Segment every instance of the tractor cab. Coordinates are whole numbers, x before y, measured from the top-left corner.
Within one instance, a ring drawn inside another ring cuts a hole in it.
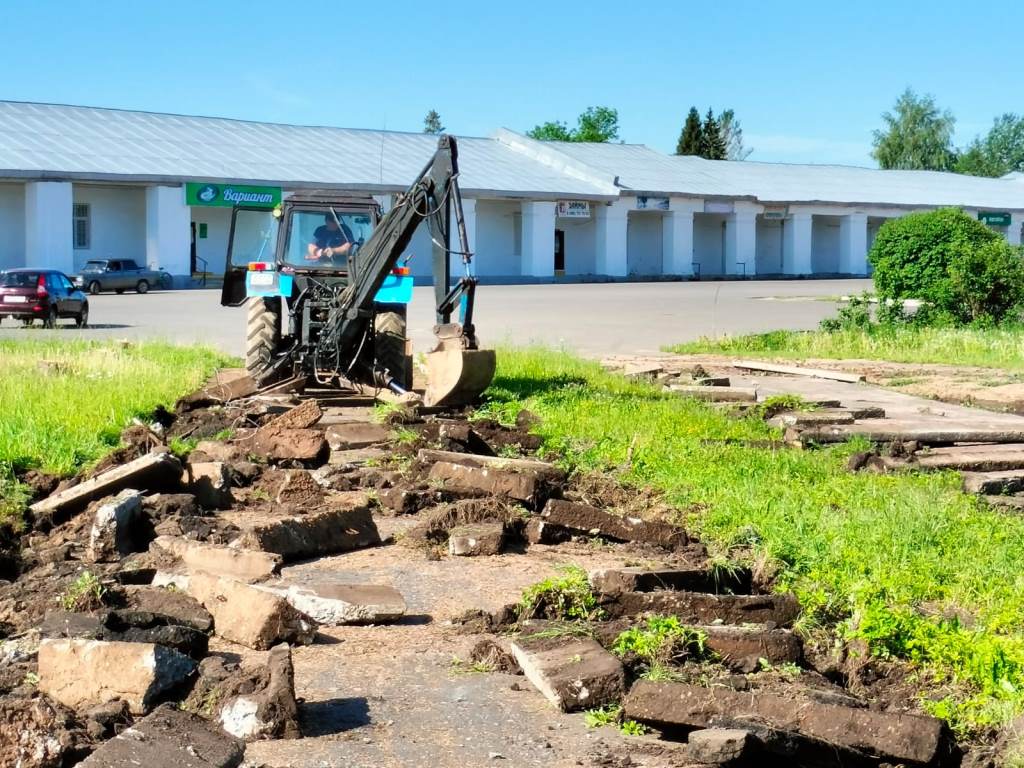
[[[380,218],[380,207],[372,197],[340,194],[335,191],[296,193],[274,208],[239,205],[233,211],[221,303],[226,306],[239,306],[251,297],[290,297],[304,286],[308,276],[323,284],[347,284],[355,255],[371,235]],[[398,269],[384,281],[378,301],[407,303],[411,297],[399,300],[411,293],[412,281],[406,270]]]

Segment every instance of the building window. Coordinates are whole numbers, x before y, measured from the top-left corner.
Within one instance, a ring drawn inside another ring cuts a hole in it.
[[[87,204],[75,204],[73,207],[73,241],[75,249],[88,249],[90,246],[91,228],[90,223],[90,206]]]

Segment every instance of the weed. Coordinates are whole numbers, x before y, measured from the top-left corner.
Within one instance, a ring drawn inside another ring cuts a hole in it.
[[[579,621],[573,622],[560,622],[546,627],[542,630],[530,633],[528,638],[532,640],[538,640],[569,637],[591,638],[594,637],[594,629],[587,623]]]
[[[785,394],[770,396],[753,406],[746,412],[749,417],[759,420],[767,420],[781,413],[791,411],[812,411],[816,407],[798,395]]]
[[[67,611],[76,612],[89,611],[101,607],[105,593],[105,589],[97,577],[87,570],[82,572],[63,594],[59,598],[62,608]]]
[[[464,660],[457,656],[453,656],[451,663],[451,669],[454,674],[464,675],[469,674],[481,674],[494,672],[495,668],[493,664],[481,661],[475,661],[473,662]]]
[[[646,726],[634,720],[628,719],[622,721],[619,727],[620,732],[625,735],[636,736],[642,736],[646,734],[648,730]]]
[[[415,443],[419,438],[419,434],[413,430],[403,427],[393,430],[393,435],[398,443],[407,445]]]
[[[586,710],[584,713],[584,721],[587,727],[592,728],[598,728],[616,724],[620,720],[622,713],[621,705],[609,705],[603,707]]]
[[[611,650],[620,657],[634,656],[648,669],[680,662],[686,659],[700,659],[707,654],[706,633],[686,627],[674,616],[651,616],[640,626],[631,628],[620,633]]]
[[[180,459],[184,460],[191,452],[195,450],[199,442],[199,438],[186,438],[174,437],[169,442],[168,447],[173,454]]]
[[[212,438],[213,441],[226,442],[232,439],[235,433],[234,428],[226,428],[216,433]]]
[[[601,618],[603,611],[598,607],[596,598],[590,587],[586,572],[577,565],[565,565],[558,569],[563,576],[550,578],[529,587],[524,591],[518,607],[520,618],[537,618],[544,617],[553,619],[589,621]]]
[[[249,491],[250,498],[255,501],[267,502],[271,501],[271,496],[266,490],[259,488],[254,488]]]
[[[641,679],[653,682],[684,682],[685,680],[682,674],[676,669],[670,666],[660,663],[654,662],[639,675]]]
[[[23,684],[35,687],[39,685],[40,679],[38,674],[34,672],[27,672],[23,679]]]

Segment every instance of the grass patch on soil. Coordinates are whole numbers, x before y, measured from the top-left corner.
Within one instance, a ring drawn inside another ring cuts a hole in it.
[[[120,433],[135,417],[146,418],[161,404],[170,407],[179,396],[198,387],[216,369],[231,361],[211,349],[150,342],[123,346],[116,343],[29,340],[0,342],[0,521],[20,507],[22,493],[13,481],[13,472],[35,467],[55,474],[68,474],[97,459],[118,445]]]
[[[707,338],[666,348],[670,352],[684,354],[763,355],[782,358],[863,359],[910,363],[940,363],[1024,370],[1024,327],[1006,327],[989,329],[967,328],[940,328],[880,325],[868,330],[810,331],[774,331],[766,333],[714,339]]]
[[[795,590],[805,608],[800,627],[823,641],[837,635],[866,640],[875,656],[907,659],[919,665],[929,710],[947,719],[961,735],[999,725],[1024,709],[1024,537],[1024,519],[997,513],[961,491],[955,473],[887,475],[849,473],[844,466],[849,454],[866,446],[853,444],[808,451],[776,451],[745,445],[743,441],[779,438],[778,432],[755,418],[733,419],[704,403],[664,393],[647,384],[631,382],[563,352],[540,349],[503,349],[486,410],[507,423],[524,407],[542,417],[535,430],[574,467],[597,472],[617,472],[626,482],[658,488],[680,509],[695,509],[684,522],[710,544],[716,555],[766,560],[778,570],[779,588]],[[966,614],[972,617],[970,624],[954,617]]]

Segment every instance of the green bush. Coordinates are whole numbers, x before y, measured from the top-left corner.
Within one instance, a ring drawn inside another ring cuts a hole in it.
[[[874,268],[874,282],[882,307],[901,307],[903,299],[919,299],[925,303],[915,316],[918,323],[963,325],[974,323],[988,324],[1000,322],[1016,312],[1024,299],[1024,266],[1021,249],[1010,246],[1000,235],[958,209],[944,209],[925,213],[917,213],[886,222],[880,229],[869,254],[869,259]]]

